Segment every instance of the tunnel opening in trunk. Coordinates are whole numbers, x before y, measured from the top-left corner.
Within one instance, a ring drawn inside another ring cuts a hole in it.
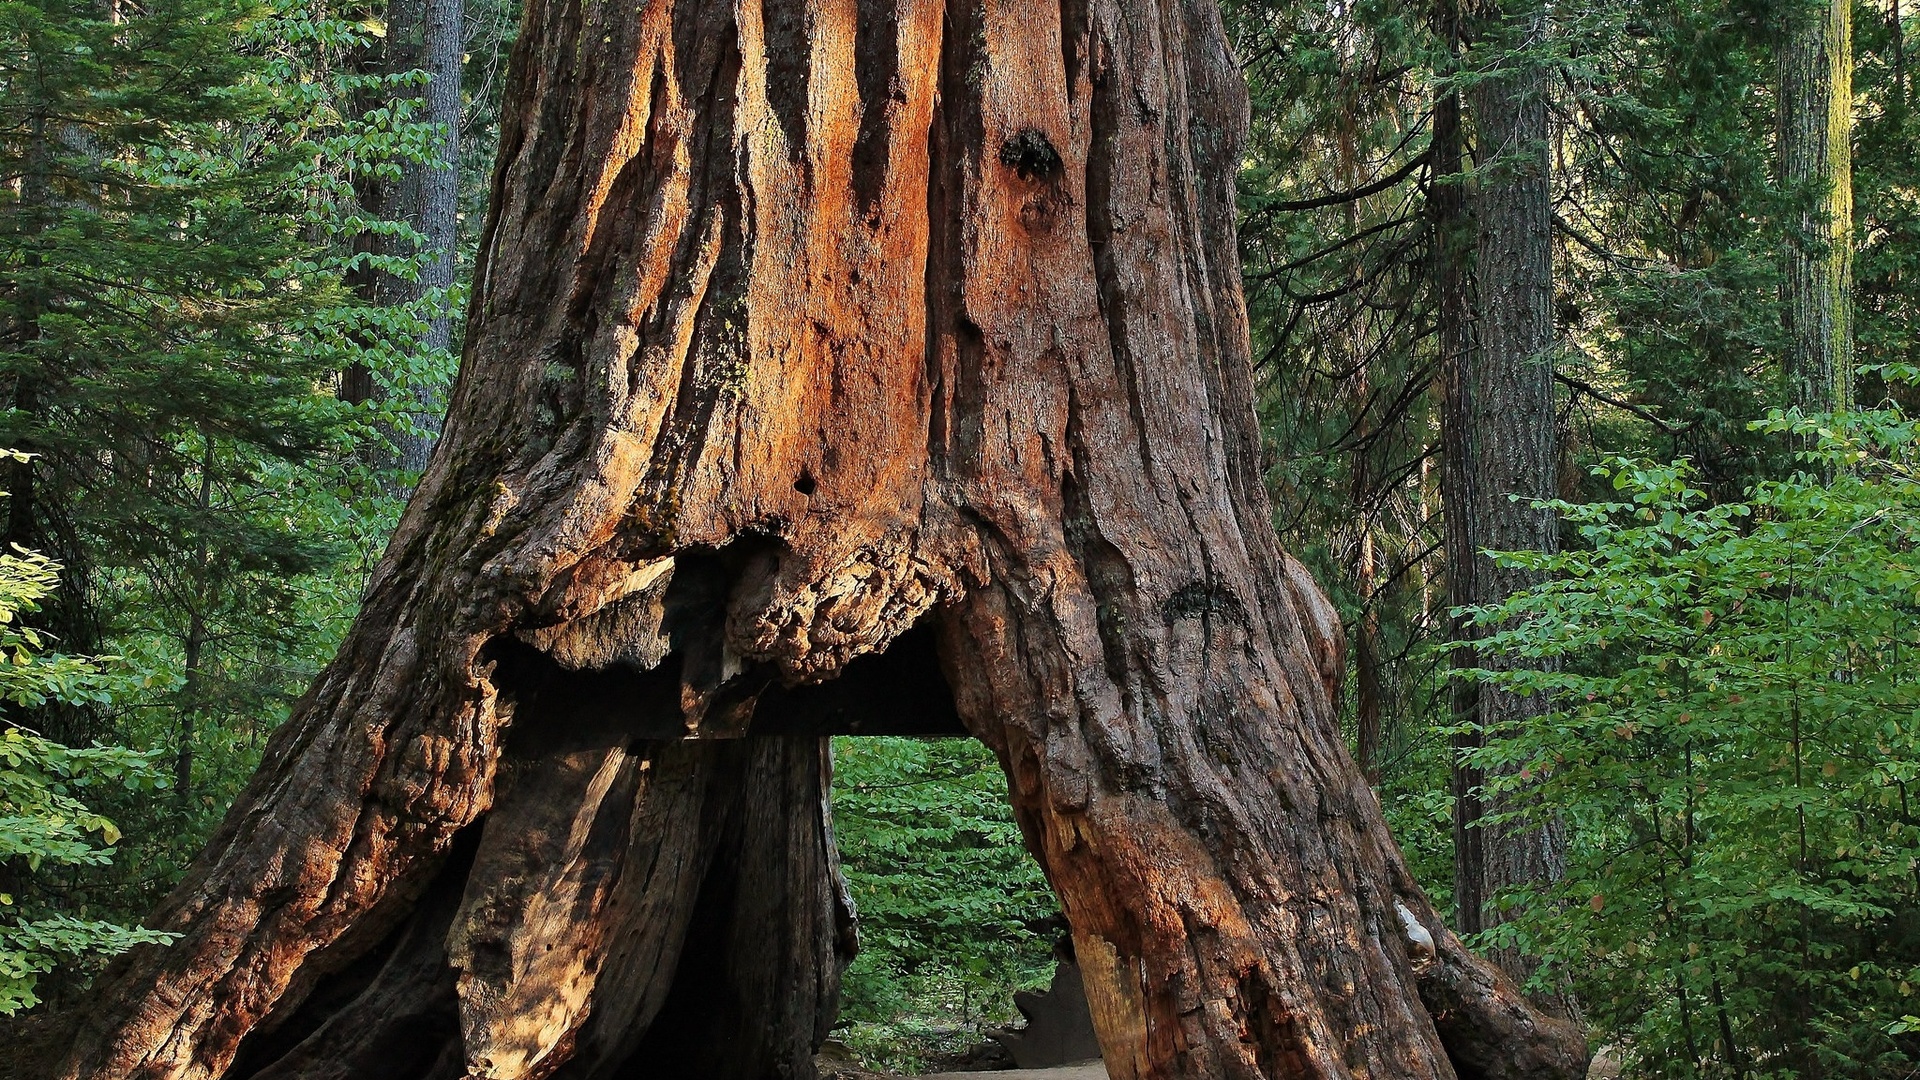
[[[811,1058],[836,1021],[840,978],[856,949],[855,912],[840,866],[831,812],[832,737],[969,738],[939,656],[937,612],[823,682],[791,683],[766,665],[738,664],[721,655],[725,608],[760,560],[745,543],[739,550],[695,554],[583,626],[558,626],[499,637],[488,648],[492,679],[513,719],[504,739],[492,807],[459,838],[426,888],[383,921],[384,935],[364,934],[310,960],[306,985],[248,1035],[226,1076],[233,1080],[457,1080],[463,1076],[594,1080],[758,1080],[813,1076]]]

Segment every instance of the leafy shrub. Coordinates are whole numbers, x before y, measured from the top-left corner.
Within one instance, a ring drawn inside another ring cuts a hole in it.
[[[1650,1077],[1885,1077],[1912,1071],[1920,1045],[1901,1023],[1920,984],[1920,761],[1920,489],[1914,424],[1894,411],[1815,421],[1777,414],[1755,427],[1806,445],[1807,473],[1755,486],[1745,502],[1715,505],[1689,483],[1688,466],[1616,459],[1599,470],[1619,494],[1617,502],[1554,505],[1583,541],[1558,555],[1506,554],[1506,563],[1546,570],[1552,580],[1474,617],[1492,630],[1491,647],[1540,664],[1476,677],[1521,691],[1547,691],[1557,707],[1524,726],[1492,733],[1477,762],[1524,795],[1516,816],[1564,814],[1573,838],[1566,880],[1556,888],[1507,896],[1519,917],[1488,936],[1539,954],[1570,975],[1600,1035],[1620,1041],[1633,1071]]]
[[[4,882],[48,867],[102,865],[110,860],[120,832],[109,819],[88,809],[80,798],[89,787],[117,785],[134,792],[149,792],[168,783],[153,767],[152,755],[117,747],[67,748],[14,725],[0,715],[0,956],[0,1015],[9,1015],[37,1004],[36,980],[59,964],[92,955],[111,955],[139,943],[170,941],[170,935],[57,913],[22,912]],[[0,554],[0,707],[33,708],[52,700],[72,703],[109,700],[112,684],[95,663],[78,658],[47,654],[45,638],[18,620],[54,589],[58,567],[43,557],[30,554]]]

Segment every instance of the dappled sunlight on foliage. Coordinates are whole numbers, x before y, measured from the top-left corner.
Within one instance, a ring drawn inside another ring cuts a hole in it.
[[[114,821],[88,807],[87,797],[112,788],[143,796],[168,786],[166,777],[155,768],[155,755],[101,744],[79,750],[55,743],[13,723],[17,711],[49,702],[105,702],[123,682],[92,660],[50,653],[47,639],[22,621],[55,588],[58,568],[41,555],[0,553],[0,1016],[36,1005],[38,979],[58,966],[83,958],[113,955],[137,944],[170,940],[170,935],[86,917],[86,911],[66,912],[57,904],[14,896],[23,882],[58,868],[107,866],[122,835]]]

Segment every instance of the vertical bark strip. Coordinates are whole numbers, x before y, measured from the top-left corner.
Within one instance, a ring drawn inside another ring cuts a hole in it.
[[[1851,157],[1852,107],[1851,4],[1844,0],[1786,3],[1786,27],[1779,58],[1779,155],[1782,186],[1803,205],[1785,246],[1784,317],[1789,339],[1784,371],[1788,404],[1811,411],[1851,407],[1853,374],[1851,308],[1852,304],[1853,210]]]
[[[1462,94],[1451,86],[1439,94],[1434,107],[1432,188],[1427,199],[1433,232],[1435,313],[1441,372],[1442,499],[1448,609],[1451,613],[1470,603],[1477,592],[1472,507],[1478,504],[1479,471],[1472,467],[1474,412],[1472,278],[1474,238],[1466,200],[1466,141]],[[1462,934],[1481,931],[1483,831],[1471,827],[1481,819],[1479,771],[1458,758],[1478,745],[1477,734],[1470,728],[1450,739],[1455,758],[1450,772],[1453,818],[1455,924]],[[1456,0],[1437,0],[1435,15],[1436,32],[1451,47],[1453,70],[1457,70],[1462,42],[1461,14]],[[1448,614],[1448,638],[1455,643],[1449,663],[1456,669],[1476,667],[1470,624],[1463,616]],[[1464,680],[1453,682],[1449,696],[1452,721],[1461,725],[1478,716],[1480,687]]]
[[[431,78],[423,93],[425,117],[437,130],[433,159],[406,171],[403,201],[408,218],[422,237],[422,249],[432,254],[422,269],[413,295],[424,296],[430,291],[450,289],[454,283],[458,225],[459,134],[462,122],[462,82],[465,39],[464,0],[423,0],[418,64]],[[409,436],[403,446],[401,466],[409,472],[424,471],[444,411],[434,395],[423,391],[412,419],[421,434]],[[428,351],[443,352],[451,348],[453,327],[450,307],[444,303],[431,316],[421,344]]]
[[[946,686],[922,683],[1000,755],[1023,830],[1065,905],[1109,1065],[1120,1078],[1577,1077],[1585,1066],[1579,1033],[1531,1011],[1506,979],[1464,951],[1412,880],[1336,727],[1339,620],[1300,565],[1275,546],[1261,471],[1232,209],[1246,98],[1210,1],[1106,0],[1043,6],[1012,0],[533,0],[519,39],[461,377],[439,449],[373,580],[364,612],[189,878],[155,917],[179,942],[131,955],[107,976],[58,1077],[235,1078],[290,1056],[351,999],[382,996],[421,969],[404,947],[429,901],[462,884],[442,947],[461,1036],[408,1079],[451,1068],[491,1080],[624,1076],[801,1077],[828,1021],[852,920],[835,881],[817,738],[738,737],[788,727],[810,684],[878,677],[868,658],[919,626],[936,641]]]

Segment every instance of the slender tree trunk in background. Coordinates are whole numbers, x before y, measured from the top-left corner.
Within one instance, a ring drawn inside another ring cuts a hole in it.
[[[1907,83],[1904,40],[1904,26],[1900,0],[1891,0],[1890,27],[1893,50],[1893,81],[1894,85],[1893,104],[1897,118],[1904,116],[1907,105]]]
[[[1469,96],[1476,162],[1464,209],[1472,231],[1471,324],[1447,355],[1455,362],[1443,411],[1447,455],[1446,512],[1451,605],[1474,606],[1498,603],[1541,580],[1537,573],[1496,566],[1484,551],[1557,550],[1554,517],[1530,504],[1557,495],[1552,356],[1551,194],[1549,185],[1548,64],[1523,52],[1507,51],[1499,74],[1476,82]],[[1461,929],[1475,933],[1502,921],[1494,900],[1510,887],[1556,881],[1565,874],[1565,840],[1561,827],[1504,825],[1488,820],[1520,805],[1478,790],[1486,778],[1465,765],[1455,764],[1456,915]],[[1480,746],[1486,734],[1524,723],[1547,709],[1545,697],[1461,684],[1455,691],[1456,720],[1470,727],[1456,742],[1461,751]],[[1539,49],[1546,30],[1545,7],[1528,3],[1511,9],[1474,12],[1467,22],[1486,51]],[[1455,664],[1499,669],[1502,657],[1468,647],[1456,650]],[[1525,978],[1535,966],[1515,952],[1497,957],[1511,975]],[[1457,620],[1456,639],[1470,642],[1476,630]]]
[[[409,70],[425,70],[431,78],[422,92],[424,119],[436,128],[435,153],[430,161],[412,164],[402,173],[395,210],[422,236],[422,250],[432,256],[422,267],[418,282],[397,282],[395,292],[396,302],[414,302],[436,290],[444,292],[454,283],[454,257],[457,240],[457,195],[462,94],[463,0],[390,0],[409,19],[405,25],[391,22],[388,33],[402,35],[395,60]],[[411,417],[420,434],[410,434],[402,441],[400,465],[409,472],[422,472],[437,435],[445,405],[433,387],[422,387],[416,392],[419,407]],[[421,345],[426,350],[444,353],[452,345],[452,323],[450,309],[442,302],[430,318]]]
[[[8,215],[4,226],[36,237],[44,231],[50,218],[52,154],[46,113],[37,111],[26,120],[27,137],[17,202]],[[3,467],[7,506],[4,537],[0,537],[0,551],[12,555],[17,547],[45,552],[34,486],[34,461],[8,459]],[[23,259],[25,273],[7,286],[15,295],[16,313],[6,329],[9,352],[30,353],[42,337],[41,315],[45,306],[44,289],[39,278],[43,255],[29,245]],[[17,372],[8,380],[6,406],[16,417],[33,418],[39,414],[39,385],[32,369]],[[3,449],[31,455],[39,448],[25,434],[12,434]]]
[[[196,721],[201,710],[204,692],[204,652],[208,636],[205,614],[214,584],[214,571],[203,533],[190,566],[190,586],[182,591],[188,606],[188,623],[183,640],[182,684],[175,705],[176,749],[174,769],[175,799],[182,808],[189,804],[192,788]],[[196,505],[204,519],[211,509],[214,446],[209,432],[202,430],[203,449]]]
[[[1466,154],[1463,105],[1458,89],[1447,88],[1435,102],[1432,141],[1433,167],[1428,202],[1433,231],[1433,282],[1437,340],[1441,358],[1442,503],[1448,610],[1452,611],[1474,593],[1473,538],[1469,530],[1472,515],[1456,510],[1474,505],[1478,474],[1464,465],[1471,460],[1472,293],[1473,231],[1466,204]],[[1450,775],[1454,816],[1454,921],[1462,934],[1481,931],[1481,829],[1466,827],[1479,819],[1479,772],[1460,761],[1458,755],[1479,745],[1476,735],[1468,731],[1451,737],[1455,759]],[[1449,661],[1455,669],[1475,666],[1475,655],[1467,642],[1472,631],[1464,617],[1448,614],[1448,639],[1456,643]],[[1457,680],[1451,685],[1450,713],[1457,724],[1478,715],[1479,686]],[[1454,0],[1440,0],[1436,17],[1436,31],[1451,44],[1457,66],[1460,49],[1460,15]]]
[[[179,806],[186,806],[190,800],[194,753],[195,730],[201,692],[203,652],[206,641],[206,625],[197,605],[189,617],[189,624],[183,643],[182,683],[176,706],[174,781],[174,797]]]
[[[16,204],[7,216],[6,226],[34,236],[43,233],[50,218],[52,153],[46,110],[37,110],[26,119],[27,136]],[[33,461],[8,459],[4,468],[8,505],[5,536],[0,538],[0,551],[12,554],[16,547],[39,551],[43,539],[36,515]],[[16,295],[17,312],[7,329],[9,351],[29,352],[42,337],[41,316],[46,300],[38,272],[42,266],[42,253],[29,245],[23,259],[25,274],[8,286]],[[34,373],[23,370],[8,380],[6,406],[17,416],[31,418],[39,414],[39,388]],[[3,448],[30,455],[38,450],[30,438],[15,434]]]
[[[385,35],[360,61],[364,71],[387,76],[423,70],[430,77],[425,87],[410,87],[399,96],[416,101],[413,122],[432,124],[436,132],[434,152],[429,160],[404,162],[396,178],[367,177],[357,185],[363,210],[372,216],[405,223],[421,236],[419,243],[369,232],[356,240],[361,250],[381,256],[405,258],[426,254],[417,281],[369,267],[354,274],[354,286],[374,304],[395,307],[417,304],[426,294],[452,286],[457,235],[457,193],[463,44],[463,0],[388,0]],[[418,408],[409,415],[416,432],[396,433],[396,464],[407,471],[423,471],[438,431],[443,404],[430,386],[416,389]],[[451,314],[443,304],[429,318],[419,345],[424,351],[445,351],[452,343]],[[372,400],[381,392],[369,370],[358,366],[343,374],[341,397],[357,403]]]
[[[353,189],[359,211],[368,218],[381,221],[391,216],[395,181],[370,169],[353,176]],[[349,268],[344,280],[360,300],[375,307],[392,303],[395,280],[367,261]],[[372,368],[356,362],[342,371],[338,392],[339,399],[357,405],[378,402],[384,392]],[[384,33],[351,51],[347,60],[356,76],[377,77],[387,74],[391,52]],[[360,87],[351,99],[351,107],[361,115],[392,104],[387,87],[370,88]],[[369,229],[351,238],[355,257],[389,255],[392,243]],[[420,4],[425,0],[393,0],[386,10],[380,12],[384,24],[390,25],[399,8]],[[391,464],[385,451],[363,447],[363,458],[383,469]],[[400,163],[400,169],[412,168],[411,163]]]
[[[1368,529],[1362,536],[1356,556],[1355,587],[1363,603],[1355,633],[1355,716],[1359,767],[1371,786],[1380,783],[1384,748],[1383,711],[1380,646],[1380,618],[1374,595],[1377,588],[1377,551],[1372,530]]]
[[[1377,430],[1368,422],[1373,386],[1371,348],[1363,338],[1358,319],[1344,331],[1352,375],[1350,394],[1354,415],[1362,418],[1353,436],[1350,506],[1354,508],[1358,535],[1355,542],[1351,573],[1352,587],[1361,607],[1353,625],[1355,741],[1359,768],[1371,786],[1379,785],[1383,735],[1383,711],[1380,648],[1380,617],[1374,594],[1377,588],[1376,517],[1384,498],[1374,490],[1373,454]],[[1347,131],[1343,131],[1340,146],[1339,190],[1352,191],[1360,186],[1355,151]],[[1358,200],[1349,200],[1344,207],[1346,236],[1358,233]]]
[[[1107,0],[1051,5],[906,0],[598,4],[534,0],[519,38],[463,365],[444,436],[338,656],[270,744],[261,770],[155,923],[182,937],[116,962],[52,1077],[402,1078],[807,1077],[851,942],[833,859],[820,724],[874,699],[885,716],[948,710],[999,754],[1024,836],[1062,899],[1109,1069],[1123,1080],[1580,1077],[1587,1055],[1574,1027],[1537,1014],[1499,972],[1466,952],[1412,880],[1342,739],[1331,703],[1339,677],[1338,618],[1301,567],[1276,547],[1262,477],[1234,230],[1234,179],[1246,123],[1244,90],[1211,1]]]
[[[1379,497],[1372,489],[1372,434],[1364,428],[1353,433],[1358,446],[1353,452],[1352,505],[1356,510],[1359,534],[1354,545],[1351,573],[1352,587],[1360,605],[1353,627],[1355,739],[1359,769],[1370,785],[1379,785],[1383,737],[1383,712],[1380,649],[1380,618],[1374,595],[1377,589],[1378,567],[1374,516]],[[1356,409],[1363,415],[1372,388],[1367,361],[1359,347],[1354,348]]]
[[[1851,0],[1815,0],[1785,5],[1790,14],[1779,57],[1779,155],[1782,187],[1806,201],[1785,246],[1783,315],[1790,340],[1784,370],[1787,402],[1807,410],[1846,409],[1852,404],[1853,361],[1852,320],[1853,203],[1851,158],[1852,104]]]
[[[35,518],[34,464],[31,458],[21,459],[8,458],[4,464],[4,489],[7,499],[4,537],[0,537],[0,551],[15,555],[18,549],[35,550],[39,548],[40,531]],[[36,388],[30,376],[20,376],[12,380],[9,408],[20,415],[33,416],[38,407]],[[2,448],[16,451],[24,455],[33,453],[33,443],[29,439],[17,438],[10,441],[19,444]]]

